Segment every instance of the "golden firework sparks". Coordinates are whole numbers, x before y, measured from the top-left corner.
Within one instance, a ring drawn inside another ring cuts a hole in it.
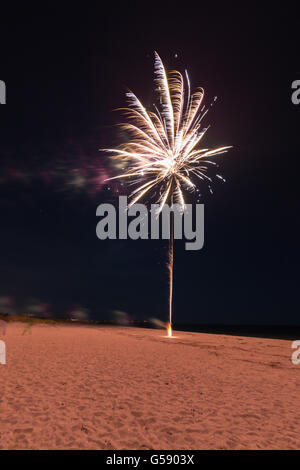
[[[122,173],[110,179],[123,178],[128,178],[134,187],[129,197],[129,207],[143,198],[151,195],[151,191],[155,190],[156,202],[159,206],[158,215],[169,199],[173,202],[178,204],[183,212],[185,208],[185,190],[195,191],[197,187],[195,181],[200,180],[209,184],[212,180],[207,174],[208,164],[215,164],[209,158],[227,151],[231,146],[224,146],[213,149],[199,148],[201,142],[208,128],[202,128],[202,120],[208,110],[201,106],[203,101],[204,91],[200,86],[192,95],[190,91],[190,83],[187,71],[185,80],[180,72],[174,71],[167,74],[160,56],[155,51],[155,80],[160,106],[155,106],[155,112],[147,110],[137,96],[130,90],[126,95],[130,106],[123,109],[128,121],[119,125],[130,138],[119,147],[104,150],[113,154],[113,158],[119,163],[122,169]],[[170,286],[169,307],[169,332],[172,336],[172,295],[173,273],[173,231],[171,231],[169,257]]]

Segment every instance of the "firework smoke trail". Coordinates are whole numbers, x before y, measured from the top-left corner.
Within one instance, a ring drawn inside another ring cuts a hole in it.
[[[157,194],[156,201],[159,206],[157,213],[157,217],[169,199],[179,205],[182,213],[185,209],[184,190],[195,191],[197,187],[193,180],[198,180],[209,185],[212,180],[206,173],[209,166],[215,164],[209,159],[216,155],[226,152],[231,146],[219,147],[211,150],[206,148],[199,149],[199,145],[208,128],[202,128],[202,120],[209,110],[201,106],[204,95],[204,88],[199,88],[192,94],[190,90],[190,81],[186,71],[186,88],[183,76],[177,71],[171,71],[168,76],[160,56],[155,52],[155,81],[160,104],[159,109],[155,106],[155,112],[146,110],[142,103],[134,93],[130,91],[126,94],[129,102],[129,107],[123,109],[127,120],[119,125],[129,136],[128,141],[117,148],[101,149],[112,154],[117,166],[122,169],[121,174],[109,179],[128,178],[135,187],[129,196],[130,200],[128,208],[144,197],[149,199]],[[171,328],[172,316],[173,272],[173,231],[171,229],[169,251],[170,293],[169,300],[169,320]]]
[[[168,262],[169,276],[169,322],[167,330],[168,332],[168,336],[172,336],[172,313],[173,291],[173,280],[174,258],[174,214],[172,211],[170,214],[170,228],[169,251],[169,258]],[[173,203],[173,197],[171,197],[171,207]]]

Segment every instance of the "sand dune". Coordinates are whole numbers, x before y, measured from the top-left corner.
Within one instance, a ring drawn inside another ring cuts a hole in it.
[[[291,341],[224,336],[195,333],[177,333],[177,338],[167,339],[162,331],[135,328],[69,325],[35,325],[24,331],[25,326],[20,323],[9,323],[5,337],[7,352],[7,365],[0,365],[0,449],[300,449],[300,367],[291,363]]]

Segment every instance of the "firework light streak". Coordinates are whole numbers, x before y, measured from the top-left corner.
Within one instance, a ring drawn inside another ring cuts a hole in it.
[[[155,52],[155,80],[159,101],[159,107],[154,105],[155,112],[146,110],[142,103],[135,94],[130,91],[126,94],[130,106],[123,109],[128,122],[119,124],[130,138],[121,147],[102,150],[111,153],[122,173],[110,179],[123,178],[128,178],[134,188],[129,196],[130,200],[128,208],[146,196],[151,197],[151,191],[158,204],[157,216],[162,211],[163,207],[169,200],[178,204],[182,212],[185,210],[185,202],[184,191],[196,191],[195,179],[208,184],[210,190],[211,179],[207,174],[208,165],[215,165],[209,158],[227,151],[231,147],[225,146],[212,149],[198,147],[208,128],[202,128],[201,122],[208,110],[201,106],[204,95],[204,88],[198,88],[192,95],[190,89],[190,82],[187,72],[185,82],[180,72],[172,71],[167,75],[165,68],[159,55]],[[171,225],[169,251],[169,279],[170,283],[169,298],[169,323],[168,336],[172,336],[173,259],[173,242],[174,236],[171,217]]]

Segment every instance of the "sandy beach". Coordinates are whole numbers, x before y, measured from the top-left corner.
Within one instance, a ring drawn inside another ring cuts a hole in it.
[[[300,449],[300,367],[291,363],[291,341],[181,332],[175,332],[177,338],[167,339],[164,331],[149,329],[59,324],[49,325],[38,324],[26,329],[26,324],[9,322],[5,336],[0,336],[7,348],[7,365],[0,365],[0,449],[259,449]]]

